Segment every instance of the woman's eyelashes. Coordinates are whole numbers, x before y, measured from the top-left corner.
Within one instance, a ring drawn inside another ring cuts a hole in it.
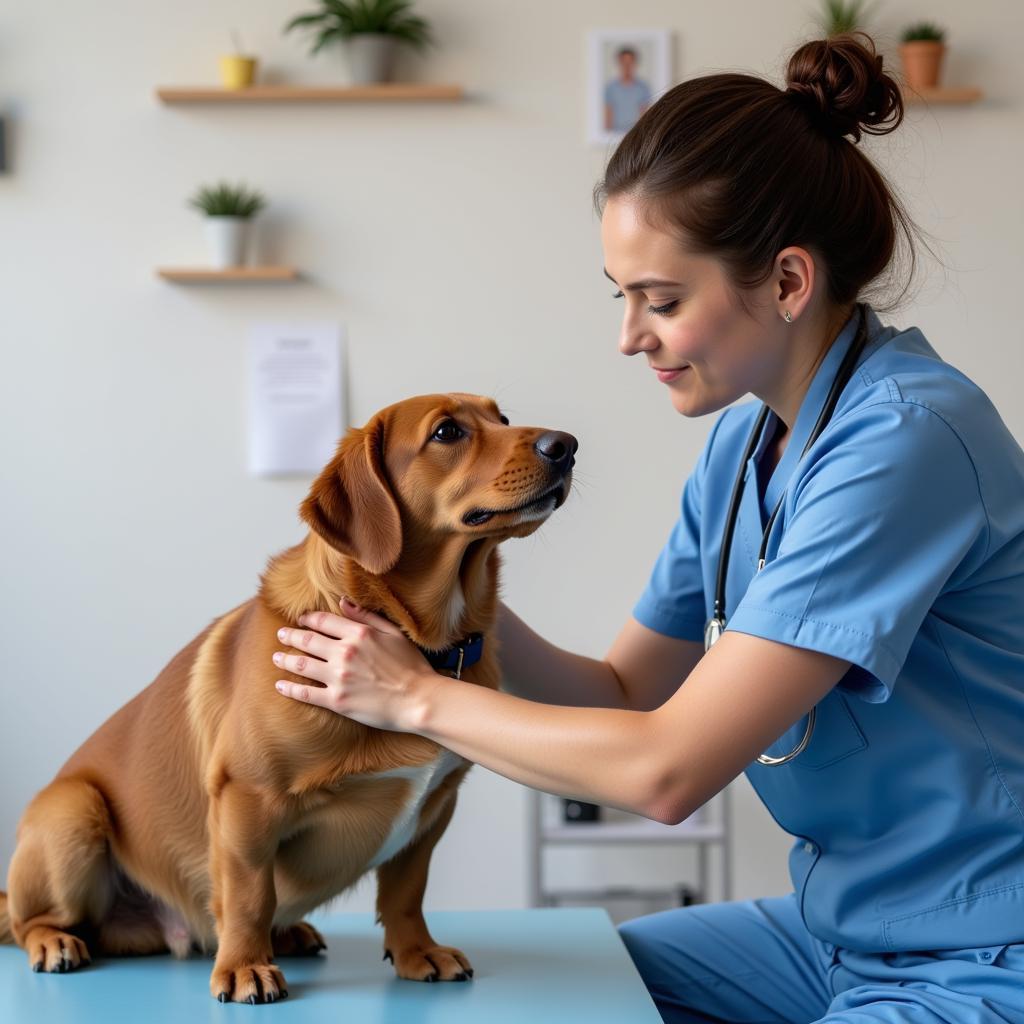
[[[659,306],[648,305],[647,312],[657,315],[668,315],[678,304],[678,300],[672,300]],[[624,294],[621,290],[613,294],[614,299],[623,298]]]

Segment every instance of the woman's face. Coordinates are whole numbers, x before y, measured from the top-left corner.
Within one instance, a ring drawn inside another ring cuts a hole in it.
[[[606,273],[617,287],[625,305],[619,347],[626,356],[643,352],[661,384],[667,387],[674,407],[689,418],[722,409],[745,394],[771,390],[770,380],[779,372],[785,343],[784,324],[770,300],[771,286],[745,292],[750,314],[740,306],[721,265],[711,257],[686,254],[675,236],[647,224],[633,199],[618,197],[607,199],[601,225]]]

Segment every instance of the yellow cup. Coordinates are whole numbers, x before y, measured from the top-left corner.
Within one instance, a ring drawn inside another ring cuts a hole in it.
[[[235,54],[219,57],[220,72],[223,84],[226,89],[233,90],[245,88],[253,83],[257,65],[257,59],[253,57],[248,57]]]

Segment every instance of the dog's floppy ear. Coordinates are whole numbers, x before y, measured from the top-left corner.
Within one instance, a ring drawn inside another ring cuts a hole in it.
[[[313,483],[309,494],[300,507],[300,517],[330,545],[353,558],[372,574],[379,575],[391,570],[400,556],[402,537],[400,513],[386,478],[383,466],[383,419],[379,417],[365,428],[351,430],[340,444],[334,457]]]

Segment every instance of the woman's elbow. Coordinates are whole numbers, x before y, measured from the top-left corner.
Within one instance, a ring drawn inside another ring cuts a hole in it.
[[[680,807],[680,805],[673,803],[657,803],[651,807],[646,816],[652,820],[671,826],[677,825],[690,816],[692,810]]]
[[[697,809],[689,795],[681,790],[677,773],[660,778],[649,793],[642,812],[646,817],[666,825],[677,825],[687,818]]]

